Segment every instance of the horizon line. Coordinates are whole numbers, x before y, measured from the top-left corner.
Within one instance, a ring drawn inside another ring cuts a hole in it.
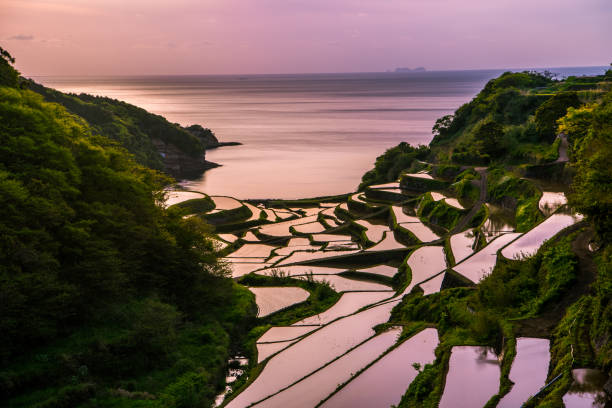
[[[534,70],[546,70],[576,68],[607,68],[612,66],[612,64],[608,65],[587,65],[565,66],[543,67],[487,68],[453,69],[434,69],[430,70],[425,67],[425,71],[405,72],[396,72],[395,70],[377,71],[363,71],[309,72],[264,73],[239,73],[227,74],[193,73],[155,74],[150,73],[136,74],[30,74],[29,76],[21,75],[25,77],[156,77],[201,76],[262,76],[303,75],[328,75],[351,74],[387,74],[414,75],[430,73],[443,72],[474,71],[508,71],[512,72],[516,71],[520,72]]]

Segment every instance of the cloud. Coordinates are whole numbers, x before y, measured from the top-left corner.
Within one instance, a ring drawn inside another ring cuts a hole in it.
[[[20,34],[9,37],[7,40],[27,41],[30,41],[34,39],[34,37],[33,35],[29,35]]]

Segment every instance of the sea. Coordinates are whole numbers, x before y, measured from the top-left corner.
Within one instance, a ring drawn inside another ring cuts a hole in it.
[[[427,145],[432,137],[431,129],[437,119],[453,112],[476,95],[489,80],[498,76],[506,70],[471,70],[467,71],[438,71],[411,73],[360,73],[261,75],[107,76],[33,76],[36,81],[64,92],[85,93],[110,97],[136,105],[184,126],[198,124],[211,129],[221,142],[241,142],[241,146],[228,146],[206,151],[206,159],[221,165],[206,172],[198,179],[179,181],[185,188],[213,195],[233,196],[240,199],[277,198],[291,199],[341,194],[355,191],[363,174],[373,167],[377,157],[402,141],[415,145]],[[547,68],[560,76],[602,74],[607,67],[577,67],[573,68]]]

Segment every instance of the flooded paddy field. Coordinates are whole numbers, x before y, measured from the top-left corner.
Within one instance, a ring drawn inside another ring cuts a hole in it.
[[[296,287],[250,287],[249,290],[255,294],[255,299],[258,309],[258,317],[263,317],[305,300],[311,295],[304,289]]]
[[[518,239],[507,247],[502,250],[502,255],[509,259],[519,259],[522,257],[528,257],[534,255],[543,244],[547,240],[551,238],[562,230],[582,220],[584,218],[580,215],[558,214],[554,214]]]
[[[496,394],[499,386],[500,372],[500,363],[493,350],[485,347],[469,346],[455,346],[452,350],[444,389],[439,408],[464,408],[483,407],[492,396]]]
[[[472,230],[468,230],[461,233],[452,235],[450,239],[450,243],[454,258],[455,262],[459,262],[466,258],[474,252],[475,239],[475,235]]]
[[[482,249],[455,266],[452,269],[469,279],[474,283],[478,283],[482,278],[491,273],[497,261],[497,251],[522,235],[519,233],[508,233],[498,237]]]
[[[572,375],[573,381],[568,391],[563,397],[563,402],[566,408],[609,408],[609,399],[603,389],[609,377],[601,370],[585,368],[572,369]]]
[[[292,205],[271,207],[244,202],[230,197],[212,196],[217,211],[245,208],[250,212],[217,235],[220,253],[237,281],[255,275],[261,279],[282,280],[284,286],[250,285],[262,322],[292,313],[307,304],[311,294],[299,285],[327,286],[337,296],[325,309],[267,326],[254,339],[251,369],[254,374],[243,387],[229,394],[223,406],[240,408],[248,406],[277,408],[313,406],[334,407],[384,407],[398,403],[424,365],[434,362],[439,340],[436,327],[422,328],[397,343],[402,330],[391,323],[377,334],[373,328],[389,321],[393,309],[406,297],[432,296],[456,285],[476,284],[493,271],[500,255],[511,259],[536,252],[546,239],[581,220],[581,216],[562,212],[563,197],[556,193],[543,193],[538,206],[546,218],[527,233],[515,233],[515,221],[511,212],[488,203],[487,217],[478,225],[450,231],[425,223],[415,215],[415,204],[423,192],[405,195],[397,181],[368,187],[380,191],[387,189],[397,191],[406,201],[372,201],[362,193],[348,194],[339,202],[309,200],[307,206]],[[482,407],[500,388],[501,358],[491,348],[460,344],[452,346],[439,407]],[[510,367],[509,378],[514,384],[506,394],[499,397],[498,407],[519,406],[545,384],[550,355],[548,339],[517,338],[516,355]],[[597,398],[597,392],[580,391],[581,372],[575,370],[576,384],[563,398],[569,402]],[[450,191],[429,191],[434,200],[443,201],[450,207],[464,209]],[[413,173],[410,177],[436,181],[429,173]],[[180,199],[192,199],[196,195],[184,194]]]
[[[390,407],[398,404],[405,391],[419,372],[414,368],[415,363],[421,366],[432,363],[435,358],[434,351],[438,344],[438,335],[436,329],[429,328],[415,335],[385,355],[343,387],[321,406],[327,408],[362,407]]]
[[[410,267],[412,276],[411,281],[403,293],[409,293],[415,285],[426,280],[443,271],[447,268],[445,255],[443,247],[437,246],[425,246],[416,250],[409,256],[407,264]]]
[[[256,403],[279,392],[333,360],[341,356],[376,334],[372,328],[376,325],[387,321],[396,302],[392,302],[371,308],[356,314],[335,321],[300,340],[270,359],[264,369],[248,388],[229,402],[227,406],[236,408],[243,407]]]
[[[308,407],[313,407],[333,391],[337,385],[350,379],[351,375],[363,368],[396,343],[402,329],[393,328],[366,341],[331,363],[287,389],[255,405],[259,407],[291,407],[295,408]]]
[[[540,210],[544,215],[549,216],[553,214],[556,210],[567,203],[567,199],[564,192],[555,192],[543,191],[542,195],[538,204]]]
[[[547,339],[527,338],[517,338],[516,351],[516,355],[509,374],[509,378],[514,384],[509,393],[502,397],[497,406],[499,408],[510,408],[520,406],[539,391],[546,383],[550,357],[549,347],[551,342]]]
[[[363,307],[369,306],[390,298],[392,294],[391,292],[345,292],[340,298],[337,303],[323,313],[312,316],[294,323],[294,326],[305,325],[324,325],[341,317],[347,316],[356,312]]]

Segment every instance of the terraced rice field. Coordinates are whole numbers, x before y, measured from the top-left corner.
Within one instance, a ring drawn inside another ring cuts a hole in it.
[[[431,195],[434,201],[438,201],[446,199],[446,196],[443,194],[436,192],[430,192]]]
[[[382,284],[364,280],[351,279],[336,275],[312,275],[312,279],[318,282],[328,282],[337,292],[358,291],[391,291],[390,287]],[[308,279],[311,277],[303,276],[297,276],[298,279]]]
[[[496,263],[497,257],[497,251],[521,235],[520,233],[510,233],[499,236],[485,247],[479,251],[452,268],[452,269],[471,280],[472,282],[477,283],[484,277],[491,273]]]
[[[299,232],[300,233],[316,233],[325,231],[325,228],[321,223],[317,222],[314,222],[310,223],[302,224],[294,226],[295,231]]]
[[[281,247],[274,252],[278,255],[287,256],[296,251],[315,251],[321,248],[320,247],[316,245],[312,245],[307,245],[297,246],[293,246]]]
[[[540,210],[544,215],[549,216],[559,208],[563,205],[567,204],[567,198],[563,192],[547,192],[543,192],[538,204]]]
[[[351,241],[351,235],[337,234],[333,234],[321,233],[319,234],[313,234],[312,236],[312,241],[323,242],[346,241]]]
[[[429,179],[433,179],[434,178],[430,175],[426,173],[406,173],[405,176],[417,178]]]
[[[437,246],[425,246],[416,250],[410,255],[407,263],[411,270],[412,277],[410,282],[404,292],[404,294],[410,293],[410,292],[414,286],[430,278],[446,269],[446,260],[443,247]]]
[[[446,272],[443,272],[426,281],[421,283],[416,286],[420,287],[423,291],[424,296],[440,292],[445,276]]]
[[[250,204],[245,202],[244,205],[252,212],[252,216],[246,221],[251,221],[260,219],[261,210],[254,206]]]
[[[356,312],[362,308],[382,301],[390,298],[390,292],[346,292],[341,297],[336,304],[324,312],[299,321],[293,324],[294,326],[307,325],[325,325],[341,317],[347,316]]]
[[[259,240],[255,234],[254,235],[253,231],[248,231],[245,235],[243,239],[247,241],[259,241]]]
[[[321,406],[326,408],[363,407],[390,407],[398,404],[406,390],[419,372],[412,365],[416,363],[422,366],[432,363],[435,359],[434,351],[439,341],[436,329],[430,328],[424,330],[410,338],[381,358],[341,389]]]
[[[546,384],[546,380],[550,358],[549,347],[551,342],[547,339],[529,338],[517,338],[516,355],[509,374],[509,378],[514,384],[509,393],[504,396],[499,402],[497,408],[510,408],[522,406],[530,397],[534,395]]]
[[[468,230],[461,233],[456,234],[451,236],[450,241],[451,247],[456,264],[461,261],[473,253],[473,247],[475,243],[475,236],[473,230]]]
[[[381,241],[385,232],[390,230],[387,225],[382,225],[372,224],[371,222],[364,220],[357,220],[356,223],[366,228],[365,234],[369,241],[376,243]]]
[[[313,407],[333,391],[337,384],[347,381],[353,373],[358,371],[366,366],[382,353],[394,345],[401,333],[401,328],[393,328],[370,339],[333,362],[287,389],[259,403],[257,407],[267,408],[284,407],[290,408]]]
[[[562,230],[582,220],[582,216],[578,215],[558,214],[554,214],[518,239],[507,247],[502,250],[502,255],[509,259],[518,259],[522,257],[528,257],[534,255],[544,242],[552,237]]]
[[[384,276],[391,278],[398,272],[398,268],[386,265],[382,264],[384,265],[379,265],[367,268],[360,268],[355,271],[364,273],[377,275]]]
[[[309,292],[301,288],[295,287],[250,287],[249,290],[255,294],[255,298],[258,309],[257,317],[263,317],[278,311],[295,304],[305,301],[310,296]]]
[[[456,346],[452,348],[448,372],[442,397],[439,404],[439,408],[471,408],[484,406],[491,397],[496,394],[499,387],[500,373],[500,365],[496,355],[491,348],[472,346]]]
[[[606,374],[600,370],[584,368],[585,369],[576,369],[572,370],[572,374],[573,382],[570,388],[562,399],[566,408],[607,408],[600,402],[605,400],[606,395],[603,388],[608,378]]]
[[[413,233],[421,242],[426,243],[438,240],[440,237],[436,234],[428,227],[422,223],[412,222],[404,223],[400,224],[401,227],[406,229]]]
[[[368,188],[373,189],[399,189],[400,187],[399,182],[391,182],[389,183],[388,183],[373,185],[368,186]]]
[[[407,214],[404,212],[402,207],[396,206],[392,206],[392,210],[396,220],[396,223],[400,224],[407,223],[419,223],[421,222],[419,218],[415,216],[411,216]]]
[[[258,363],[260,363],[272,355],[286,348],[298,340],[294,340],[290,341],[273,343],[257,343],[256,345],[258,356]]]
[[[291,211],[295,213],[302,213],[306,215],[307,216],[315,216],[322,211],[322,209],[317,207],[318,208],[290,208]]]
[[[486,204],[490,213],[482,228],[483,231],[487,240],[488,241],[492,240],[500,235],[515,231],[513,224],[513,217],[515,216],[508,211],[490,204]]]
[[[275,247],[265,244],[245,244],[237,250],[227,255],[228,258],[268,258]]]
[[[232,234],[218,234],[218,237],[227,242],[231,243],[235,242],[238,238],[238,237]]]
[[[166,197],[164,204],[167,207],[177,204],[181,202],[193,199],[198,199],[206,196],[202,193],[186,191],[168,191]]]
[[[272,264],[265,262],[265,258],[222,258],[223,262],[224,260],[230,268],[232,272],[232,277],[237,278],[253,272],[260,269],[272,266]],[[246,259],[249,261],[244,261]]]
[[[384,238],[379,243],[368,249],[365,250],[371,252],[378,251],[385,251],[399,249],[405,249],[406,247],[402,244],[396,241],[392,231],[386,231],[384,234]]]
[[[257,343],[285,342],[286,341],[295,340],[313,331],[316,327],[306,326],[286,326],[284,327],[273,327],[267,330],[257,341]]]
[[[350,250],[346,251],[338,250],[339,251],[311,252],[295,252],[290,256],[279,263],[279,266],[292,264],[295,263],[301,263],[316,260],[323,260],[326,258],[334,258],[348,255],[353,254],[359,252],[355,250]]]
[[[260,232],[265,235],[283,237],[292,235],[289,229],[292,226],[309,223],[316,222],[316,216],[310,216],[308,217],[298,218],[293,220],[270,224],[265,225],[260,228]]]
[[[391,310],[398,303],[396,301],[383,304],[335,321],[295,343],[270,359],[264,369],[250,386],[228,403],[227,408],[241,408],[262,400],[282,390],[336,358],[341,356],[375,334],[373,327],[388,320]],[[391,344],[396,340],[395,335]],[[333,384],[332,390],[337,385]]]
[[[316,207],[301,207],[292,205],[290,209],[267,209],[244,203],[254,213],[241,228],[217,235],[222,246],[234,243],[241,237],[240,246],[224,258],[235,279],[250,273],[272,277],[287,277],[329,284],[340,295],[339,300],[325,311],[270,328],[256,340],[257,363],[267,362],[257,368],[252,383],[237,395],[230,395],[226,407],[299,407],[316,405],[324,400],[323,407],[365,406],[389,406],[398,403],[408,387],[418,373],[411,363],[427,364],[433,361],[438,340],[436,329],[426,329],[395,347],[400,328],[392,328],[376,336],[372,327],[388,321],[392,308],[416,288],[426,296],[439,292],[444,284],[451,284],[457,279],[448,268],[443,240],[448,239],[456,265],[451,268],[476,284],[494,268],[499,253],[511,257],[521,254],[532,254],[548,239],[561,230],[579,221],[582,217],[556,213],[526,234],[514,233],[514,220],[503,210],[490,206],[490,215],[480,230],[488,244],[475,253],[476,230],[468,230],[452,235],[439,236],[406,208],[393,203],[370,202],[359,193],[354,193],[343,203],[322,203]],[[500,363],[491,350],[468,346],[453,347],[440,407],[481,407],[499,389]],[[518,338],[517,355],[509,375],[515,386],[500,400],[499,407],[519,406],[543,384],[548,363],[548,340]],[[264,317],[306,300],[310,294],[302,288],[288,286],[270,287],[251,286],[259,311],[258,317]],[[391,277],[397,279],[398,268],[403,258],[410,270],[410,282],[399,283],[404,290],[397,292],[390,287]],[[393,229],[399,226],[413,234],[421,243],[408,248],[396,240]],[[241,207],[242,202],[229,197],[213,197],[219,210]],[[439,192],[432,192],[432,198],[463,209],[457,201]],[[369,187],[381,190],[400,191],[398,182]],[[359,229],[355,224],[360,225],[372,247],[363,250]],[[545,194],[540,202],[550,204],[562,200]],[[567,392],[566,401],[575,401],[578,394]],[[432,179],[428,174],[418,173],[416,177]],[[348,201],[353,201],[354,211],[349,210]],[[372,364],[357,376],[352,374]],[[319,212],[324,218],[324,223],[318,220]],[[260,218],[260,214],[267,214],[267,220]]]
[[[215,204],[215,209],[220,210],[228,210],[235,209],[240,207],[244,204],[235,199],[230,197],[220,196],[211,196],[211,198]]]
[[[321,275],[336,274],[347,271],[345,270],[347,269],[339,268],[324,267],[312,265],[292,265],[290,266],[276,266],[269,269],[263,270],[257,273],[272,276],[270,275],[282,273],[286,276],[308,275],[309,274]]]
[[[361,248],[359,244],[357,242],[349,241],[331,241],[333,242],[329,242],[325,249],[325,251],[331,251],[352,250],[357,250]]]
[[[447,198],[443,201],[450,206],[460,209],[464,209],[466,208],[462,206],[456,198]]]

